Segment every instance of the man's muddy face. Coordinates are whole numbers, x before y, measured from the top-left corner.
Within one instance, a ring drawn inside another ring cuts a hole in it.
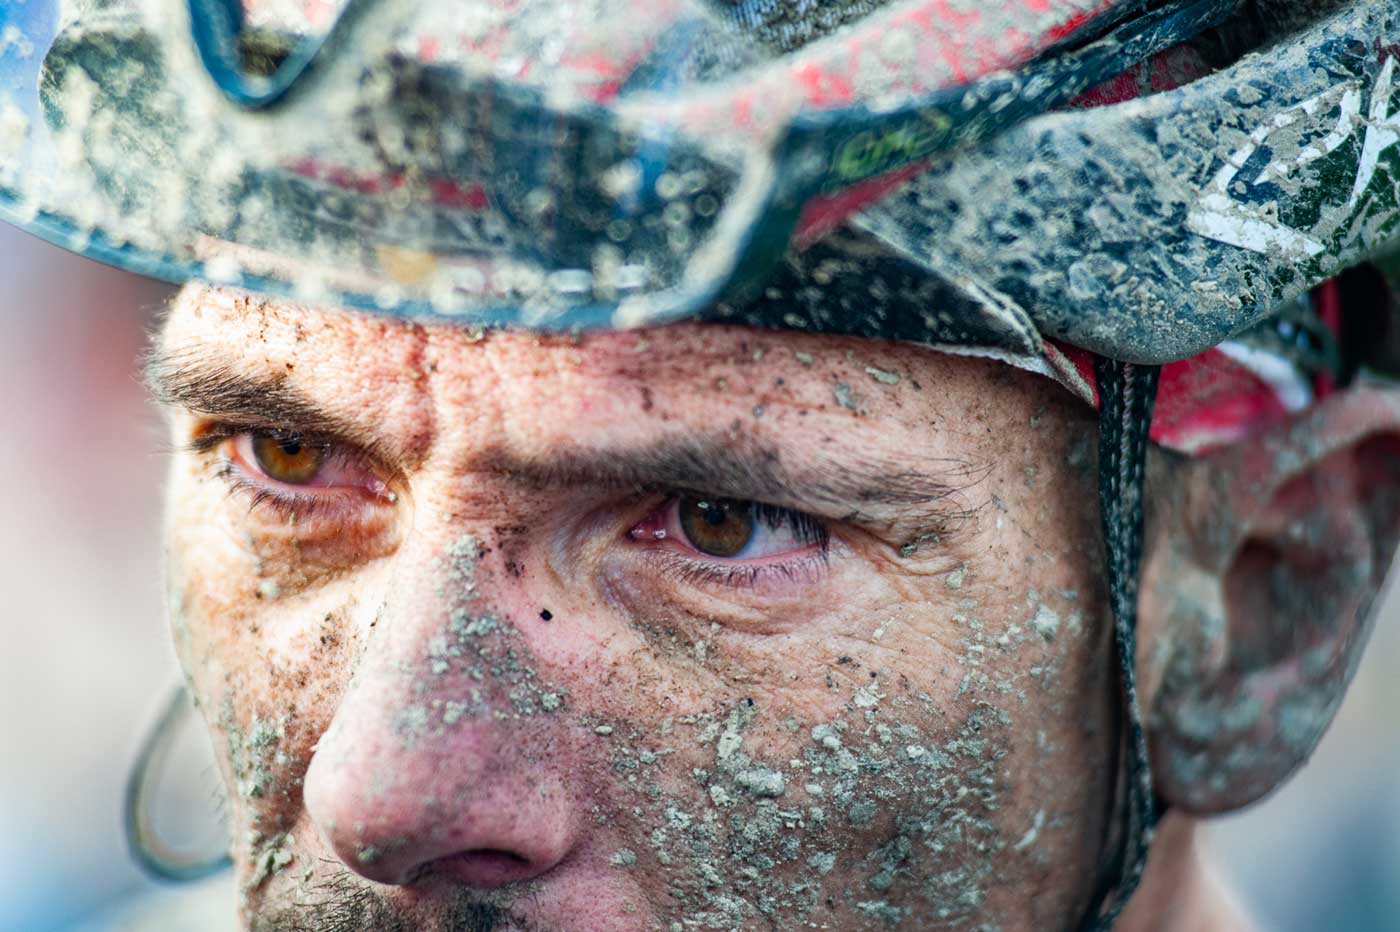
[[[173,310],[154,365],[181,449],[171,474],[168,540],[175,640],[221,757],[246,918],[254,928],[579,930],[1053,928],[1072,923],[1089,900],[1104,844],[1117,733],[1101,591],[1089,414],[1048,382],[1001,365],[868,341],[695,325],[573,339],[424,327],[288,308],[191,288]]]

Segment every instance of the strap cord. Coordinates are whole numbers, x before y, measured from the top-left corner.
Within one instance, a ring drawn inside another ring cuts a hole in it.
[[[1143,545],[1144,510],[1143,491],[1147,449],[1160,368],[1096,357],[1095,365],[1100,401],[1099,489],[1109,595],[1114,618],[1116,644],[1126,728],[1126,780],[1117,877],[1103,891],[1081,926],[1087,932],[1104,932],[1111,929],[1141,882],[1160,813],[1155,796],[1146,735],[1137,687],[1136,658],[1139,575]]]

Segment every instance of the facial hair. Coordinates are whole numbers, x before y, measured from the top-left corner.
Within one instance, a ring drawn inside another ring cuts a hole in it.
[[[431,908],[420,908],[409,911],[397,906],[377,891],[342,871],[319,882],[297,902],[281,905],[252,917],[249,926],[250,932],[430,932],[539,932],[500,906],[473,896],[465,891],[456,892]]]

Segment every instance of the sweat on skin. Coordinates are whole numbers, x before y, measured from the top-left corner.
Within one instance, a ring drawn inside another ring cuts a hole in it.
[[[998,364],[876,341],[698,325],[571,338],[390,322],[190,286],[175,303],[159,339],[151,375],[182,449],[171,467],[167,535],[176,646],[222,758],[245,921],[254,929],[1025,929],[1066,928],[1081,916],[1112,853],[1119,725],[1094,497],[1094,414],[1045,381]],[[719,561],[677,539],[636,532],[683,494],[758,502],[812,516],[826,537],[757,559]],[[336,464],[334,483],[279,489],[239,454],[240,439],[261,431],[316,438]],[[1188,828],[1168,825],[1168,851],[1152,867],[1198,912],[1223,916],[1196,867]]]

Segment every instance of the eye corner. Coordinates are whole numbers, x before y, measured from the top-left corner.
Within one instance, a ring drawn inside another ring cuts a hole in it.
[[[640,542],[651,542],[665,540],[668,536],[667,524],[668,512],[673,505],[673,499],[669,498],[654,507],[640,520],[631,525],[626,534],[629,540]]]

